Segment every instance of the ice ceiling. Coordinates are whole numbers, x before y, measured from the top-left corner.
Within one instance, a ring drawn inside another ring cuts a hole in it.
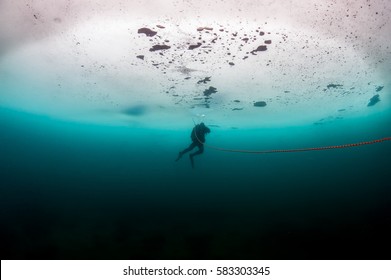
[[[387,0],[294,0],[245,1],[235,0],[212,1],[208,0],[149,0],[131,1],[103,0],[99,1],[77,0],[1,0],[0,6],[0,106],[62,118],[75,120],[156,127],[178,127],[192,125],[191,118],[204,115],[207,122],[222,126],[249,127],[311,123],[320,124],[345,118],[370,114],[390,108],[391,66],[391,2]]]

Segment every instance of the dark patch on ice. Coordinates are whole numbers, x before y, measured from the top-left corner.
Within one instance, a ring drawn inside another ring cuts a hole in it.
[[[334,88],[340,88],[344,86],[340,84],[332,84],[334,83],[327,85],[327,89]]]
[[[319,119],[319,120],[313,123],[315,125],[322,125],[332,122],[333,118],[332,116],[327,116],[329,117]]]
[[[370,107],[368,106],[373,106],[379,102],[380,102],[379,94],[377,94],[373,96],[370,100],[367,106]]]
[[[165,27],[161,25],[158,24],[158,25],[155,26],[161,29],[164,29]]]
[[[170,47],[172,46],[164,45],[154,45],[153,47],[148,50],[152,52],[153,51],[164,50],[172,48]]]
[[[243,108],[233,108],[232,111],[236,111],[243,110]]]
[[[267,105],[265,101],[257,101],[259,102],[255,102],[254,105],[256,107],[265,107]]]
[[[339,109],[338,112],[342,112],[347,110],[346,109]]]
[[[191,45],[187,48],[190,50],[192,50],[198,48],[203,44],[200,43],[195,44],[197,45]]]
[[[144,34],[149,37],[152,37],[156,35],[157,33],[157,32],[152,30],[148,28],[140,28],[139,30],[138,28],[138,33],[140,33]]]
[[[53,21],[57,23],[61,23],[62,22],[61,18],[56,17],[56,18],[53,19]]]
[[[212,77],[205,77],[205,78],[198,81],[197,84],[201,84],[202,83],[207,84],[205,83],[210,82],[210,78]]]
[[[178,68],[177,66],[177,71],[181,72],[183,74],[187,75],[191,74],[191,72],[197,71],[194,69],[192,69],[185,66],[179,66]]]
[[[210,27],[200,27],[196,29],[198,30],[196,31],[201,31],[206,30],[211,31],[214,29]]]
[[[210,96],[212,94],[217,92],[217,89],[214,87],[210,86],[208,89],[204,90],[203,94],[205,95],[203,96]]]
[[[315,125],[329,125],[331,123],[335,122],[336,120],[340,120],[344,118],[340,116],[339,117],[335,117],[331,116],[313,123]]]
[[[336,121],[336,120],[340,120],[344,118],[341,116],[331,116],[333,115],[329,116],[324,118],[322,118],[312,124],[317,125],[327,125]]]
[[[138,58],[144,60],[144,55],[137,55],[139,56],[135,56]]]
[[[251,50],[251,54],[255,55],[255,52],[264,51],[268,50],[267,49],[267,46],[263,45],[261,45],[257,47],[258,48],[252,51]]]
[[[207,125],[211,127],[215,127],[219,128],[220,126],[219,125],[209,124]]]
[[[146,110],[146,106],[142,105],[138,105],[134,106],[127,108],[121,112],[127,115],[134,116],[140,116],[145,114]]]
[[[376,88],[376,92],[382,91],[381,90],[385,87],[383,86],[379,86],[377,87]]]
[[[239,103],[240,103],[240,100],[235,100],[232,102]]]
[[[192,71],[200,71],[195,69],[191,70],[187,68],[181,63],[177,61],[182,61],[186,57],[188,63],[195,62],[207,65],[209,61],[207,55],[216,56],[224,65],[236,66],[240,60],[247,62],[259,52],[268,51],[273,41],[267,35],[268,33],[260,28],[247,32],[242,29],[238,30],[234,30],[220,26],[215,26],[215,30],[211,27],[199,26],[201,27],[193,26],[192,39],[183,45],[174,41],[169,38],[163,38],[161,35],[163,25],[157,24],[150,26],[152,29],[146,28],[138,30],[149,36],[150,44],[147,49],[151,52],[157,52],[159,58],[154,61],[150,61],[162,72],[179,71],[185,75],[183,78],[190,76]],[[212,72],[217,67],[222,68],[222,63],[212,63],[210,65]],[[248,43],[252,43],[250,49],[245,49]],[[146,60],[151,59],[144,50]],[[216,43],[219,44],[219,49],[214,49]],[[262,31],[265,37],[259,37]],[[221,35],[217,30],[225,32]],[[161,59],[162,59],[158,66],[156,63]],[[273,65],[268,63],[265,66]],[[206,81],[201,83],[206,84]]]
[[[264,36],[265,34],[265,32],[261,31],[259,34],[260,36]]]

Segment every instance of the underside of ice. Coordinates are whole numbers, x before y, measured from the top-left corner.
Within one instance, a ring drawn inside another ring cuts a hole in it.
[[[0,5],[0,106],[71,120],[155,127],[179,127],[192,125],[191,119],[204,119],[207,123],[225,127],[257,127],[275,125],[322,124],[326,120],[339,120],[391,109],[391,4],[388,0],[343,2],[330,0],[292,1],[287,0],[273,1],[176,1],[85,1],[67,0],[15,1],[3,0]]]

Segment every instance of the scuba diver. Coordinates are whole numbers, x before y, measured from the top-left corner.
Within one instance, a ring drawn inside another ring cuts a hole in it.
[[[202,122],[199,124],[195,125],[195,126],[192,131],[191,136],[192,143],[189,146],[189,147],[180,152],[179,152],[178,156],[176,160],[177,161],[186,153],[192,150],[196,147],[198,147],[198,151],[194,152],[189,155],[192,167],[193,169],[194,167],[194,162],[193,157],[196,155],[202,154],[204,150],[205,136],[206,134],[211,132],[209,128],[205,126],[206,125]]]

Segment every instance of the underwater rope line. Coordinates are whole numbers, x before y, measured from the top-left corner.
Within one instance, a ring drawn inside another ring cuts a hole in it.
[[[197,140],[201,143],[205,145],[206,147],[221,151],[227,152],[238,153],[258,154],[281,153],[303,152],[310,151],[328,150],[333,149],[340,149],[360,146],[373,144],[387,141],[391,141],[391,137],[385,137],[385,138],[368,141],[363,142],[346,144],[340,145],[329,146],[317,147],[306,148],[292,149],[267,150],[242,150],[230,149],[222,148],[205,144],[200,141],[197,136]]]
[[[195,129],[195,135],[198,141],[199,142],[209,148],[216,150],[227,152],[236,153],[259,154],[282,153],[302,152],[311,151],[327,150],[336,149],[341,149],[361,146],[384,142],[387,141],[391,141],[391,137],[384,137],[384,138],[361,142],[338,145],[329,146],[315,147],[308,148],[288,149],[263,150],[248,150],[232,149],[222,148],[210,145],[204,144],[206,143],[199,140]]]

